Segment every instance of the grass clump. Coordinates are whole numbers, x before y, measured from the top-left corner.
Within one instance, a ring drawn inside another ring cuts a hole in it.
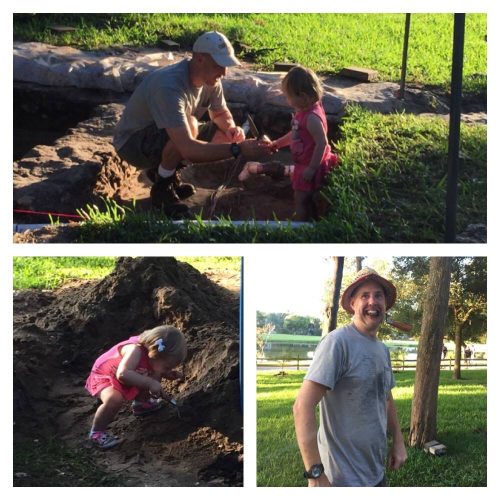
[[[387,479],[390,486],[420,487],[425,486],[486,486],[486,444],[486,370],[470,370],[463,372],[464,379],[456,382],[449,371],[441,371],[437,420],[438,430],[437,439],[448,447],[448,452],[445,456],[435,457],[415,448],[408,448],[408,461],[399,471],[388,471]],[[257,374],[257,486],[307,486],[302,474],[303,465],[295,437],[292,406],[304,376],[304,372],[294,371],[278,377],[272,373]],[[395,374],[397,384],[393,391],[403,434],[407,440],[409,430],[415,371]]]

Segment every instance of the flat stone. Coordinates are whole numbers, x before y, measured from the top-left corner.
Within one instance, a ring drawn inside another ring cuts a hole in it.
[[[180,44],[172,40],[167,39],[163,39],[159,41],[159,43],[160,47],[165,48],[168,50],[173,51],[179,51],[180,49]]]
[[[374,81],[378,79],[378,71],[366,68],[352,66],[350,67],[344,68],[340,71],[339,75],[345,77],[354,79],[365,82],[370,82]]]
[[[297,63],[276,62],[275,62],[274,65],[274,70],[276,71],[283,72],[287,72],[291,69],[297,66]]]

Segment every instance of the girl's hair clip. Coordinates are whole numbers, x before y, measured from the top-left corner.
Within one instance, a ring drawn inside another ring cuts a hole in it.
[[[158,352],[163,352],[165,350],[165,346],[162,338],[160,338],[153,344],[158,347],[157,348]]]

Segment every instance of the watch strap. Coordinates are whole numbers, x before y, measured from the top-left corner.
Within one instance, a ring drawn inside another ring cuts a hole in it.
[[[236,159],[241,153],[241,148],[239,144],[235,143],[231,143],[230,148],[231,153]]]

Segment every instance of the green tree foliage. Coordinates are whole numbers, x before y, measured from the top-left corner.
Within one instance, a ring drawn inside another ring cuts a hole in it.
[[[448,316],[448,327],[446,331],[446,339],[455,340],[457,328],[461,327],[461,342],[472,341],[485,341],[486,335],[486,291],[487,263],[485,257],[455,257],[453,261]],[[394,259],[392,273],[397,283],[399,297],[395,308],[401,315],[401,320],[413,323],[416,335],[420,330],[422,297],[427,284],[429,268],[429,258],[423,257],[402,257]]]
[[[284,328],[287,333],[302,335],[311,335],[320,336],[321,334],[320,320],[317,318],[309,316],[289,315],[284,319]]]
[[[272,331],[276,333],[286,333],[294,335],[304,335],[321,336],[321,323],[319,318],[308,316],[304,316],[278,312],[264,313],[266,312],[257,311],[257,329]]]

